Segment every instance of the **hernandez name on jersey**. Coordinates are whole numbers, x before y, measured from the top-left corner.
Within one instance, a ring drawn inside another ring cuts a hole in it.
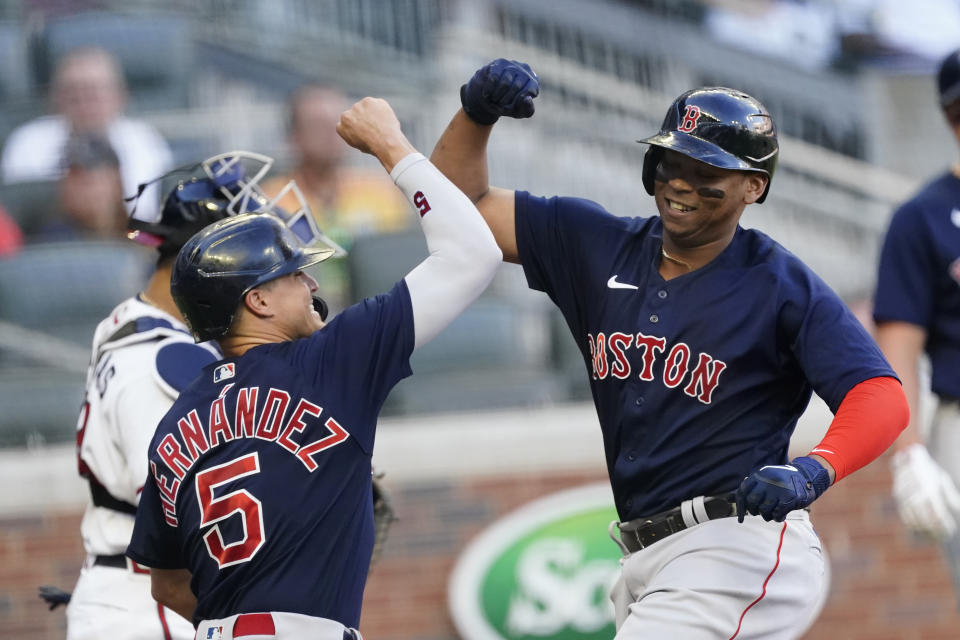
[[[166,520],[173,526],[178,526],[175,506],[182,481],[200,456],[212,449],[238,438],[255,438],[273,443],[298,459],[309,473],[319,468],[313,457],[324,451],[345,441],[350,436],[333,416],[322,419],[323,408],[302,397],[291,402],[291,395],[282,389],[245,386],[232,395],[229,405],[226,396],[235,385],[230,383],[223,386],[219,396],[211,405],[208,415],[201,417],[196,408],[176,420],[178,434],[167,433],[155,448],[156,454],[166,467],[162,474],[154,460],[150,462],[151,472],[158,486]],[[291,438],[321,422],[327,433],[309,443],[299,444]],[[221,381],[234,375],[235,363],[227,363],[216,367],[213,376],[214,381]],[[252,473],[258,472],[256,453],[231,463]],[[219,472],[221,476],[234,477],[238,475],[227,470]],[[258,415],[257,404],[260,396],[266,398]],[[293,409],[288,416],[287,411],[292,405]],[[230,564],[221,562],[220,567]]]
[[[243,612],[282,611],[330,619],[352,627],[357,625],[374,539],[371,463],[377,415],[391,387],[411,373],[408,360],[414,344],[412,309],[405,281],[400,281],[389,293],[367,299],[342,311],[321,330],[301,340],[256,346],[242,355],[207,365],[162,419],[148,449],[150,474],[144,486],[128,557],[158,570],[189,568],[198,600],[193,621],[220,619]]]

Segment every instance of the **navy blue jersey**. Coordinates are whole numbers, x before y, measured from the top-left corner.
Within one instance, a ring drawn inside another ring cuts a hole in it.
[[[960,398],[960,180],[951,173],[947,173],[928,184],[894,213],[882,248],[875,300],[874,318],[876,322],[900,321],[922,326],[927,332],[926,350],[931,360],[933,391],[942,396]]]
[[[707,266],[668,281],[659,275],[662,229],[660,218],[623,218],[612,216],[596,203],[574,198],[538,198],[519,191],[516,196],[516,231],[519,253],[530,287],[546,292],[562,311],[584,357],[603,434],[607,465],[620,518],[624,521],[677,506],[684,499],[733,491],[747,474],[762,465],[785,463],[791,434],[814,389],[835,412],[848,390],[867,378],[894,375],[873,340],[835,293],[798,259],[761,232],[738,228],[730,245]]]
[[[308,339],[259,346],[236,358],[229,358],[207,366],[161,421],[148,452],[151,473],[141,497],[134,531],[127,555],[136,561],[157,569],[188,569],[192,574],[191,588],[198,599],[194,622],[248,612],[284,611],[332,619],[353,627],[357,626],[374,537],[371,484],[371,459],[377,415],[391,387],[410,374],[409,359],[414,343],[412,308],[406,284],[403,280],[389,292],[348,308]]]

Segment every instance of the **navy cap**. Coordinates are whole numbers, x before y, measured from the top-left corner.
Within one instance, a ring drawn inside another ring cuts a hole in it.
[[[953,51],[942,60],[939,67],[938,76],[938,87],[941,107],[945,107],[960,99],[960,49]]]

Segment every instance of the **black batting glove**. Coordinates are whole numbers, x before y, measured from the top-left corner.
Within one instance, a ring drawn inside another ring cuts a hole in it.
[[[795,459],[787,465],[770,465],[762,467],[744,478],[736,492],[737,515],[740,523],[747,514],[758,515],[767,521],[773,520],[782,522],[790,511],[806,507],[819,497],[828,487],[830,483],[828,471],[814,459],[804,456]]]
[[[471,79],[461,87],[460,93],[463,109],[470,119],[481,125],[492,125],[502,116],[517,118],[528,118],[533,115],[535,108],[533,100],[539,93],[539,80],[528,64],[501,58],[491,62],[477,70]]]

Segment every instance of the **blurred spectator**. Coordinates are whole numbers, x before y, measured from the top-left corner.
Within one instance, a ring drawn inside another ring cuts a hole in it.
[[[798,1],[745,0],[706,0],[705,4],[709,6],[704,17],[704,25],[714,39],[730,46],[770,57],[781,58],[798,67],[810,70],[820,69],[829,65],[836,56],[838,46],[835,35],[832,9],[823,3]]]
[[[943,57],[960,42],[960,4],[955,0],[925,0],[921,2],[906,2],[902,0],[832,0],[835,6],[837,26],[844,61],[848,64],[873,64],[896,67],[925,65]]]
[[[292,95],[289,104],[289,140],[294,156],[294,166],[289,173],[277,176],[263,183],[263,190],[273,198],[292,180],[296,181],[313,213],[321,230],[348,251],[354,237],[365,234],[397,231],[409,226],[411,218],[406,200],[392,182],[381,170],[365,169],[343,166],[345,153],[349,148],[336,132],[336,125],[342,112],[348,107],[345,95],[335,88],[313,84],[303,86]],[[321,291],[335,313],[351,303],[345,259],[327,262],[317,274]],[[286,210],[295,211],[299,206],[294,194],[289,193],[278,203]]]
[[[54,114],[38,118],[23,125],[12,132],[4,147],[0,167],[4,183],[56,179],[61,176],[65,144],[73,134],[96,134],[106,137],[115,150],[120,162],[123,193],[133,195],[138,185],[166,172],[172,164],[172,154],[167,144],[157,131],[144,122],[129,119],[122,114],[126,100],[125,84],[119,64],[111,54],[99,48],[82,48],[73,50],[60,59],[54,73],[50,98]],[[153,186],[140,201],[138,216],[151,219],[157,212],[157,194]]]
[[[117,154],[105,138],[95,135],[75,135],[68,140],[64,152],[64,172],[58,186],[58,194],[62,211],[62,217],[43,226],[37,235],[30,239],[38,241],[60,241],[78,239],[109,239],[125,237],[128,218],[123,199],[119,160]]]

